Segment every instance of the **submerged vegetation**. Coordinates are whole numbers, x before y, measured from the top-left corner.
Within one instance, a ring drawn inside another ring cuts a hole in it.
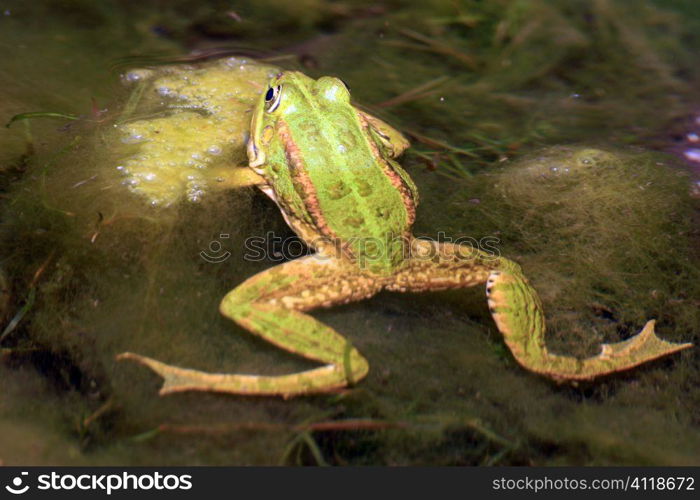
[[[113,355],[126,350],[147,353],[172,363],[215,371],[285,373],[310,365],[253,338],[217,313],[218,300],[239,282],[273,263],[244,261],[244,238],[267,233],[290,235],[275,207],[254,191],[221,192],[155,209],[121,183],[116,171],[126,146],[118,141],[114,126],[129,108],[128,94],[118,77],[132,68],[232,54],[261,58],[317,76],[331,73],[348,82],[357,101],[403,130],[414,142],[402,162],[417,182],[423,199],[416,228],[421,235],[498,236],[502,255],[520,262],[544,301],[549,341],[555,351],[583,356],[593,354],[602,342],[625,339],[654,317],[661,337],[700,344],[700,294],[697,201],[689,195],[694,176],[661,150],[672,147],[666,130],[698,108],[700,9],[693,0],[623,2],[614,0],[378,1],[137,2],[45,1],[0,3],[0,47],[19,56],[6,60],[0,78],[7,97],[0,102],[0,120],[9,125],[0,136],[1,226],[0,461],[5,464],[444,464],[448,465],[615,464],[671,465],[700,463],[700,365],[696,348],[626,374],[576,386],[557,385],[522,371],[505,349],[488,315],[482,289],[413,296],[382,294],[373,300],[313,313],[351,338],[373,365],[368,379],[347,392],[289,400],[196,394],[157,397],[158,380],[144,369],[116,363]],[[215,240],[230,257],[215,265],[199,257]]]

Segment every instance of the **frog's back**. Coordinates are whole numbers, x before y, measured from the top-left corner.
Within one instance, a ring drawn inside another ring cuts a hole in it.
[[[329,236],[342,242],[351,255],[370,270],[378,273],[391,272],[404,258],[404,250],[415,216],[416,197],[414,185],[398,164],[381,153],[378,145],[368,138],[367,126],[353,108],[345,108],[347,116],[337,117],[334,127],[319,127],[311,116],[300,127],[304,132],[295,140],[304,151],[316,150],[316,154],[308,155],[303,176],[300,180],[305,189],[313,189],[324,231]]]
[[[391,140],[351,104],[348,89],[339,79],[328,77],[313,80],[298,72],[287,72],[272,81],[265,97],[267,106],[253,121],[254,146],[250,149],[252,167],[266,165],[260,171],[267,179],[274,197],[288,221],[311,246],[319,248],[317,237],[330,242],[371,272],[390,275],[405,258],[405,247],[415,215],[416,189],[406,172],[393,160],[385,142]]]

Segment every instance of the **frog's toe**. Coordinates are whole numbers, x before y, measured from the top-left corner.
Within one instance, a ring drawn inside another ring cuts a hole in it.
[[[161,395],[173,392],[179,392],[172,389],[181,385],[175,381],[176,377],[172,374],[177,373],[178,368],[167,365],[166,364],[149,357],[130,352],[124,352],[116,356],[116,360],[119,361],[127,360],[134,361],[142,365],[147,367],[160,376],[165,380],[164,384],[159,392]]]
[[[693,343],[675,343],[666,341],[658,337],[655,332],[655,320],[649,320],[640,333],[624,341],[611,344],[603,344],[599,358],[605,360],[612,360],[616,359],[627,360],[630,366],[643,363],[693,346]]]

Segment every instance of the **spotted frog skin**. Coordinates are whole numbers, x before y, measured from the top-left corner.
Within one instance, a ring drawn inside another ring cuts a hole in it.
[[[419,292],[485,285],[490,312],[515,359],[526,369],[557,380],[584,380],[621,371],[692,346],[663,341],[654,334],[654,321],[649,321],[638,335],[619,343],[603,344],[599,355],[584,359],[550,353],[544,344],[545,323],[540,300],[516,263],[463,245],[415,239],[411,233],[418,202],[417,187],[395,159],[409,146],[404,136],[382,121],[353,107],[348,90],[339,78],[325,77],[315,80],[291,70],[273,77],[253,113],[245,174],[232,167],[230,186],[256,185],[276,203],[290,227],[314,250],[314,254],[284,263],[251,277],[226,295],[220,305],[220,312],[250,332],[283,349],[320,363],[316,368],[285,375],[207,373],[173,366],[135,353],[123,353],[118,357],[143,363],[164,378],[161,394],[192,390],[240,394],[288,396],[333,390],[357,383],[368,373],[369,363],[351,343],[339,333],[306,313],[314,309],[366,299],[381,291]]]

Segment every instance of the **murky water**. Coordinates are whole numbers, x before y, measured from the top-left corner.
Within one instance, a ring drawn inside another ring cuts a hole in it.
[[[678,342],[700,342],[697,168],[689,157],[699,101],[700,8],[692,1],[639,2],[633,10],[624,1],[434,2],[226,2],[27,2],[0,0],[0,45],[9,54],[0,70],[0,120],[30,112],[50,112],[56,116],[21,116],[0,134],[2,285],[0,348],[0,461],[5,464],[546,464],[699,464],[700,367],[697,347],[623,374],[576,386],[556,384],[520,369],[500,339],[481,289],[413,295],[383,293],[370,300],[312,313],[347,336],[371,362],[370,375],[348,391],[285,400],[192,393],[158,397],[159,378],[138,365],[115,361],[115,354],[133,350],[177,365],[220,372],[281,374],[315,366],[255,338],[217,313],[220,298],[245,279],[299,250],[275,205],[254,189],[218,190],[204,172],[229,156],[245,162],[245,156],[214,141],[198,143],[204,153],[168,180],[169,191],[157,182],[163,164],[181,161],[175,148],[166,159],[139,148],[157,143],[155,128],[141,120],[179,116],[178,146],[204,137],[203,127],[220,128],[186,109],[162,111],[153,96],[135,104],[133,70],[179,61],[214,65],[233,56],[301,70],[313,76],[337,75],[349,84],[355,100],[404,131],[414,144],[401,161],[421,190],[416,235],[499,239],[498,251],[519,262],[542,297],[549,327],[547,341],[554,351],[581,356],[596,354],[599,344],[627,339],[653,317],[661,337]],[[253,236],[272,246],[263,259],[251,258],[246,243]]]

